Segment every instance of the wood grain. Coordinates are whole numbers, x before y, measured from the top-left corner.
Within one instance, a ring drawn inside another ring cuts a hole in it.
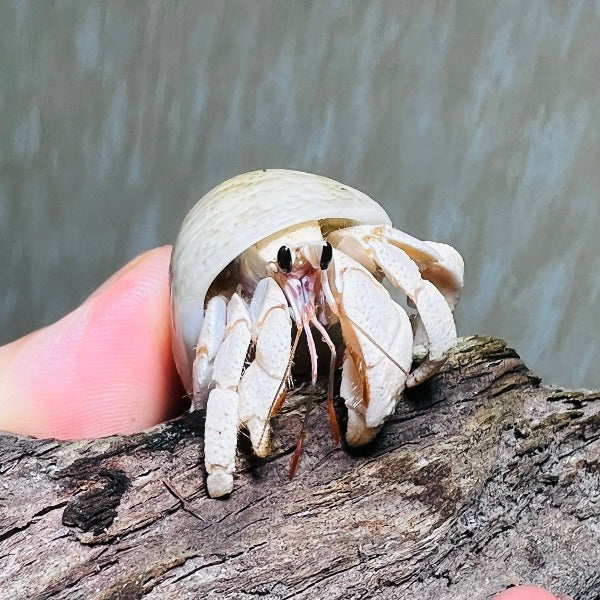
[[[202,466],[203,414],[195,413],[131,436],[69,442],[29,439],[7,434],[0,437],[0,598],[67,599],[137,598],[310,599],[487,598],[512,585],[526,581],[581,600],[600,597],[599,393],[546,388],[501,340],[473,336],[461,339],[442,372],[425,385],[409,392],[374,443],[358,452],[333,447],[325,406],[320,402],[312,416],[299,474],[291,481],[286,476],[307,397],[299,389],[275,421],[273,454],[266,460],[251,459],[243,442],[234,494],[226,500],[207,499]]]

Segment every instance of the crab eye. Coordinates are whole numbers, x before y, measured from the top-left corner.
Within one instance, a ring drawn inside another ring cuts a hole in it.
[[[331,262],[333,256],[332,251],[332,246],[329,242],[325,242],[322,250],[320,262],[320,270],[326,270]]]
[[[277,263],[280,269],[285,273],[289,273],[292,269],[292,256],[290,248],[286,246],[283,246],[279,248],[277,255]]]

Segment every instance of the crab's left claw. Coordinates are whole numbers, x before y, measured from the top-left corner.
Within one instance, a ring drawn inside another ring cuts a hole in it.
[[[391,299],[388,292],[366,269],[349,257],[334,250],[334,269],[330,284],[335,304],[331,307],[340,320],[346,349],[340,392],[348,409],[347,442],[354,447],[369,442],[378,432],[386,418],[394,411],[397,398],[404,388],[412,357],[412,334],[409,319],[404,309]]]

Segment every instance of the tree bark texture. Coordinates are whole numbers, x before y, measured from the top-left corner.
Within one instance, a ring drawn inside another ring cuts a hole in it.
[[[407,393],[375,441],[359,451],[333,447],[325,404],[320,401],[311,413],[304,453],[295,479],[288,479],[288,470],[307,403],[301,388],[292,394],[274,423],[272,456],[265,460],[253,459],[242,439],[235,490],[227,500],[212,500],[206,497],[203,469],[203,413],[193,413],[135,435],[80,441],[35,440],[8,434],[0,436],[0,598],[50,599],[129,598],[310,599],[490,598],[496,593],[521,582],[534,583],[579,600],[600,598],[600,393],[546,388],[502,341],[487,337],[462,338],[442,371],[429,382]]]

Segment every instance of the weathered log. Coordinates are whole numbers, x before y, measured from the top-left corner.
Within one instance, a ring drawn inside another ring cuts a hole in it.
[[[241,452],[235,491],[226,501],[206,498],[202,467],[202,413],[190,414],[136,435],[70,442],[0,435],[0,598],[297,598],[487,598],[512,585],[526,581],[581,600],[600,597],[600,515],[599,457],[600,394],[547,388],[528,371],[515,352],[498,339],[462,338],[442,372],[425,385],[409,392],[374,443],[358,452],[333,447],[325,407],[320,403],[312,412],[304,454],[297,476],[289,481],[287,473],[307,398],[297,391],[274,422],[273,455],[266,460],[249,459],[248,450]]]

